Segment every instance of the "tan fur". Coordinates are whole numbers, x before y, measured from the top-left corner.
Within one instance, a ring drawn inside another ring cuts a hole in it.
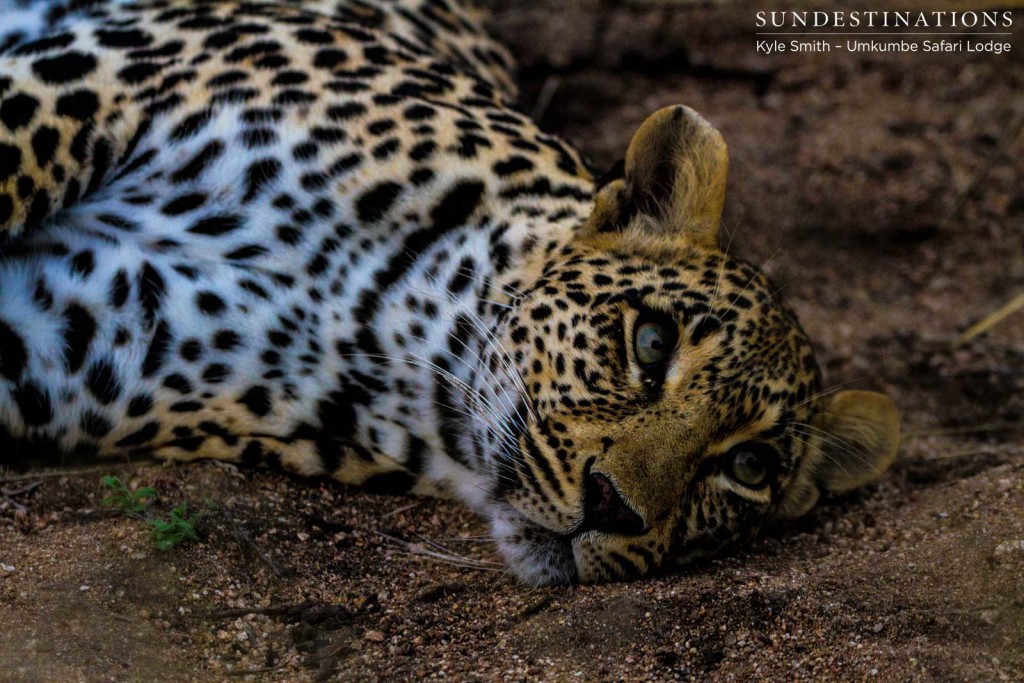
[[[630,201],[654,208],[655,212],[642,215],[656,235],[661,234],[677,242],[679,237],[691,244],[711,248],[717,248],[728,174],[728,150],[721,134],[695,111],[683,105],[662,108],[648,117],[633,136],[625,157],[625,178],[612,183],[599,194],[590,223],[593,230],[606,230],[608,225],[620,223]]]
[[[806,513],[824,493],[846,493],[878,479],[890,466],[896,455],[900,440],[899,414],[891,399],[880,393],[864,391],[842,391],[834,395],[814,421],[814,436],[809,438],[802,465],[791,490],[780,509],[779,516],[794,517]]]

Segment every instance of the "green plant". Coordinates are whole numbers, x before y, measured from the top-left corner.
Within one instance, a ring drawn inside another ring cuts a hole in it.
[[[101,502],[104,506],[118,508],[126,514],[138,514],[144,511],[147,505],[147,500],[156,498],[156,490],[151,487],[141,487],[133,491],[129,490],[125,483],[116,476],[106,476],[101,479],[101,487],[108,492]]]
[[[187,541],[199,540],[195,527],[195,522],[208,511],[217,506],[211,501],[207,501],[202,510],[197,514],[189,517],[186,502],[181,502],[171,510],[167,519],[150,515],[146,515],[146,522],[152,529],[152,540],[157,549],[164,551],[169,550]],[[146,511],[149,501],[158,497],[154,487],[141,487],[132,492],[119,477],[110,475],[101,478],[101,486],[107,493],[101,501],[104,506],[118,509],[127,515],[140,516]]]
[[[147,523],[153,528],[152,536],[155,546],[162,551],[168,550],[188,540],[194,541],[199,539],[194,527],[193,522],[188,516],[185,502],[182,502],[170,511],[169,519],[151,518],[147,519]]]

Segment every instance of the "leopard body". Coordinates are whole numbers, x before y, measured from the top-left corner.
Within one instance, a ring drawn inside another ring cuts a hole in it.
[[[598,187],[575,151],[516,110],[510,59],[465,9],[449,0],[267,2],[147,0],[136,3],[91,3],[37,20],[0,53],[0,439],[11,463],[46,453],[91,458],[149,455],[176,460],[211,458],[334,478],[356,485],[456,496],[490,518],[504,554],[521,577],[535,583],[622,578],[718,550],[749,536],[771,515],[801,513],[826,489],[812,454],[829,450],[825,426],[813,427],[828,413],[811,347],[795,319],[757,269],[716,249],[725,145],[705,121],[683,106],[657,113],[633,138],[622,175]],[[653,316],[673,341],[672,363],[654,374],[634,360],[637,331]],[[753,491],[729,478],[727,460],[746,442],[764,445],[771,477]],[[878,476],[894,452],[892,422],[880,407],[857,419],[881,426],[855,443],[880,454],[854,483]]]

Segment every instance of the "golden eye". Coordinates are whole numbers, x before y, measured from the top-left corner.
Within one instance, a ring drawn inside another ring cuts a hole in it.
[[[642,365],[648,366],[662,363],[669,357],[675,342],[675,332],[659,322],[649,320],[638,323],[634,333],[634,342],[635,352],[638,362]]]
[[[730,459],[728,463],[729,475],[739,483],[751,488],[757,488],[763,485],[767,479],[768,471],[767,457],[762,453],[764,449],[755,447],[750,444],[741,444],[730,452]]]

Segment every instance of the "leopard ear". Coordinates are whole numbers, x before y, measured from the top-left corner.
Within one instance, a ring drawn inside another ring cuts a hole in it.
[[[778,510],[780,517],[796,517],[810,510],[821,496],[828,493],[846,493],[877,479],[888,469],[895,457],[900,439],[899,416],[893,402],[883,394],[863,391],[843,391],[834,395],[814,421],[797,474]]]
[[[659,110],[647,118],[634,135],[627,151],[622,177],[606,184],[599,190],[588,226],[593,234],[639,229],[655,237],[679,237],[702,246],[717,247],[728,169],[728,151],[721,134],[695,111],[685,106],[679,105]]]

